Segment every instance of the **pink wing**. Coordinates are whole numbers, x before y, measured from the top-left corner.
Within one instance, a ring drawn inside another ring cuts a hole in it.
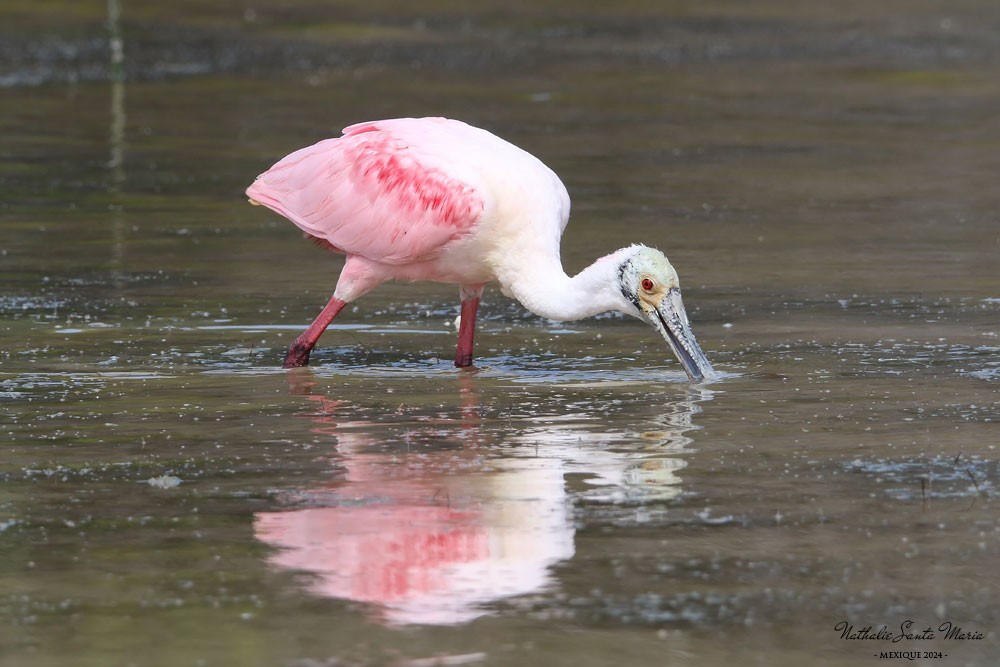
[[[290,154],[262,174],[246,191],[251,200],[266,206],[289,219],[310,235],[326,241],[340,251],[391,264],[402,264],[433,257],[449,242],[470,233],[486,206],[478,188],[446,171],[443,158],[435,154],[433,141],[420,141],[417,123],[435,123],[435,140],[441,142],[443,121],[428,119],[424,121],[409,121],[408,132],[394,132],[393,123],[366,123],[345,128],[343,137],[325,140]]]

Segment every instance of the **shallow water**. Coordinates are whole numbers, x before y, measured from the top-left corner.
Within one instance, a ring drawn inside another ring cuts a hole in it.
[[[648,3],[508,11],[505,5],[434,3],[425,12],[392,3],[345,3],[341,14],[304,0],[265,10],[231,2],[124,5],[125,80],[110,81],[103,8],[66,3],[61,13],[13,2],[0,66],[0,398],[4,439],[0,473],[0,665],[578,665],[878,664],[881,651],[940,651],[916,664],[994,665],[1000,656],[997,596],[1000,366],[1000,293],[998,16],[989,3],[796,4]],[[321,341],[310,369],[280,370],[283,350],[328,298],[341,262],[303,241],[291,225],[243,201],[247,182],[283,154],[364,118],[429,114],[456,116],[492,129],[546,159],[571,189],[575,212],[563,245],[568,270],[634,240],[660,246],[679,270],[695,332],[721,378],[692,387],[661,341],[639,322],[608,316],[564,325],[540,320],[491,290],[482,307],[475,371],[452,369],[457,289],[430,285],[386,286],[347,310]],[[908,619],[935,639],[843,640],[838,622],[897,633]],[[944,622],[983,638],[944,639]]]

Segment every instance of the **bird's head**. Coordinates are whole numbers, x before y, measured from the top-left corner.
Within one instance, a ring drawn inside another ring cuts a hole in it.
[[[691,329],[682,300],[677,272],[661,251],[637,244],[621,252],[618,270],[618,280],[621,292],[628,304],[626,312],[650,323],[667,342],[691,380],[697,382],[714,376],[715,372],[699,345]]]

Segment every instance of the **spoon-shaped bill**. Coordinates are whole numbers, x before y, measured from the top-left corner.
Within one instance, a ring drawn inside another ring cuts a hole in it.
[[[715,372],[698,343],[691,329],[682,300],[680,289],[671,288],[657,307],[647,314],[650,321],[668,343],[680,362],[691,381],[698,382],[714,377]]]

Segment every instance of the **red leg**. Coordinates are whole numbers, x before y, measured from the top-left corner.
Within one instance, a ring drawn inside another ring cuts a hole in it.
[[[477,311],[482,293],[482,287],[470,289],[463,287],[461,291],[462,298],[461,307],[461,317],[455,361],[455,366],[460,368],[469,367],[473,362],[473,346]]]
[[[322,334],[347,303],[333,296],[314,321],[293,343],[288,350],[282,368],[294,368],[308,365],[311,351]]]

